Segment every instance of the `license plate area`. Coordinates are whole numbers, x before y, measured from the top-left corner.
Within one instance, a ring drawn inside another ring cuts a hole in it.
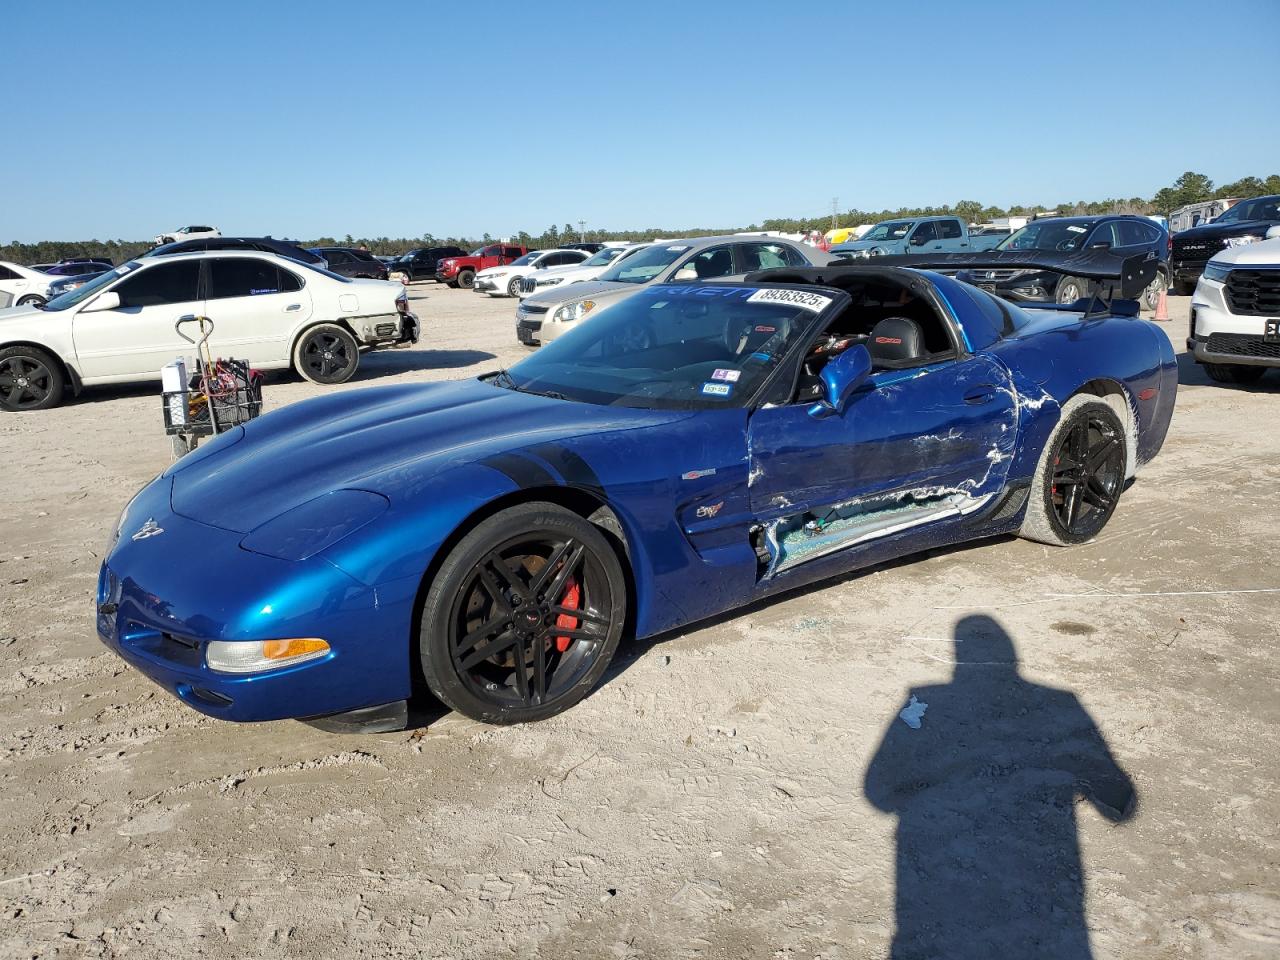
[[[1280,318],[1265,319],[1264,336],[1264,342],[1269,343],[1280,343]]]

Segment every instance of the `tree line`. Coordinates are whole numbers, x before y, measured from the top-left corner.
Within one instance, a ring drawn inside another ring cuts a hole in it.
[[[1183,205],[1208,199],[1230,197],[1243,199],[1280,193],[1280,173],[1263,177],[1249,176],[1218,186],[1203,173],[1188,171],[1149,198],[1114,198],[1098,201],[1069,201],[1050,206],[992,206],[965,199],[952,205],[913,207],[872,211],[852,208],[836,215],[835,227],[851,227],[890,219],[946,215],[958,216],[971,223],[987,222],[997,218],[1055,212],[1061,215],[1142,214],[1168,214]],[[652,227],[624,230],[593,229],[580,232],[567,222],[561,228],[553,224],[537,236],[523,230],[511,236],[512,242],[534,249],[551,249],[562,243],[578,241],[620,241],[758,231],[799,233],[832,228],[832,218],[829,214],[815,217],[775,218],[744,226]],[[51,263],[70,257],[105,257],[118,264],[143,254],[153,246],[150,242],[121,240],[51,241],[0,244],[0,260],[29,265]],[[417,247],[452,245],[470,249],[495,240],[488,232],[479,238],[439,237],[428,233],[412,238],[323,237],[294,242],[304,247],[365,245],[376,255],[393,256]]]

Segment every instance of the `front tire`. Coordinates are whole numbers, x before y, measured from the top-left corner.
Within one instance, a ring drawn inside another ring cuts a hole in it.
[[[1193,294],[1197,283],[1179,280],[1175,280],[1173,284],[1174,293],[1180,296],[1189,296]]]
[[[482,522],[453,548],[434,578],[423,608],[419,645],[423,674],[432,693],[448,706],[477,721],[499,724],[530,722],[551,717],[581,701],[600,680],[616,650],[626,621],[627,587],[620,561],[601,530],[580,516],[553,504],[538,502],[511,507]]]
[[[18,345],[0,349],[0,410],[11,412],[23,412],[46,409],[56,406],[61,402],[65,388],[65,378],[61,366],[55,358],[40,348]]]
[[[1026,513],[1020,532],[1024,538],[1046,544],[1063,546],[1084,543],[1096,537],[1113,514],[1124,486],[1127,455],[1125,429],[1115,411],[1099,397],[1078,394],[1062,406],[1060,421],[1047,441],[1032,481]]]
[[[1267,368],[1259,366],[1231,364],[1204,363],[1203,366],[1209,378],[1219,383],[1236,384],[1249,384],[1256,383],[1265,373]]]
[[[16,306],[42,307],[47,303],[47,299],[38,295],[28,295],[18,300]]]
[[[1088,295],[1088,284],[1078,277],[1066,276],[1059,281],[1055,292],[1055,301],[1059,304],[1071,304]]]
[[[457,286],[463,289],[471,289],[474,283],[475,271],[463,268],[457,275]]]
[[[359,348],[354,336],[346,329],[336,324],[322,324],[306,330],[300,337],[294,349],[293,366],[300,375],[311,382],[323,385],[340,384],[350,379],[356,371],[359,361]]]
[[[519,297],[519,286],[522,279],[521,277],[515,277],[508,283],[507,290],[507,295],[511,297]]]

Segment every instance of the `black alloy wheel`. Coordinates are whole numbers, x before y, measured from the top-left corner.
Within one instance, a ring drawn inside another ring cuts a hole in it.
[[[599,529],[578,515],[549,503],[523,505],[501,512],[478,526],[451,553],[435,578],[424,607],[420,648],[424,674],[433,693],[446,704],[474,719],[495,723],[525,722],[547,718],[582,700],[600,678],[616,650],[626,616],[626,585],[616,553]]]
[[[1124,483],[1126,449],[1123,429],[1114,413],[1103,404],[1092,404],[1077,411],[1059,436],[1054,453],[1049,493],[1050,504],[1055,527],[1064,540],[1075,543],[1087,541],[1101,531],[1114,511]]]
[[[462,269],[457,275],[457,285],[463,289],[471,289],[474,283],[475,271],[468,269]]]
[[[343,327],[333,324],[323,324],[306,330],[299,339],[294,352],[294,366],[299,374],[313,383],[328,385],[342,383],[350,379],[357,369],[359,361],[359,347],[353,335]]]
[[[57,362],[43,351],[36,348],[18,346],[0,350],[0,409],[10,412],[21,412],[44,409],[55,406],[61,401],[64,389],[64,376]]]

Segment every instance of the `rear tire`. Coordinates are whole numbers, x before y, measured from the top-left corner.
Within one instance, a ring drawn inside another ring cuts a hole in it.
[[[293,352],[293,365],[295,370],[308,381],[323,385],[332,385],[345,382],[353,376],[359,365],[359,347],[353,335],[343,327],[336,324],[322,324],[306,329],[298,340]]]
[[[1060,420],[1046,443],[1032,481],[1026,512],[1020,533],[1023,538],[1051,545],[1064,546],[1084,543],[1096,537],[1112,516],[1124,487],[1127,456],[1127,442],[1124,426],[1112,407],[1101,398],[1091,395],[1078,395],[1069,399],[1062,407]]]
[[[0,410],[8,412],[23,412],[46,409],[56,406],[61,402],[65,388],[65,378],[61,364],[51,354],[39,348],[20,345],[0,349]]]
[[[1160,293],[1168,289],[1168,279],[1163,272],[1157,271],[1156,276],[1144,291],[1142,297],[1142,305],[1148,310],[1153,311],[1157,310]]]
[[[419,657],[428,688],[443,703],[474,720],[499,724],[530,722],[551,717],[581,701],[600,680],[616,650],[626,621],[627,589],[622,566],[605,536],[588,520],[552,503],[534,502],[508,508],[482,522],[455,546],[434,576],[424,605],[420,628]]]
[[[1204,363],[1203,366],[1209,378],[1219,383],[1236,384],[1251,384],[1257,382],[1265,373],[1267,368],[1259,366],[1232,364]]]
[[[460,270],[457,276],[457,285],[463,289],[471,289],[474,283],[475,271],[468,269]]]

